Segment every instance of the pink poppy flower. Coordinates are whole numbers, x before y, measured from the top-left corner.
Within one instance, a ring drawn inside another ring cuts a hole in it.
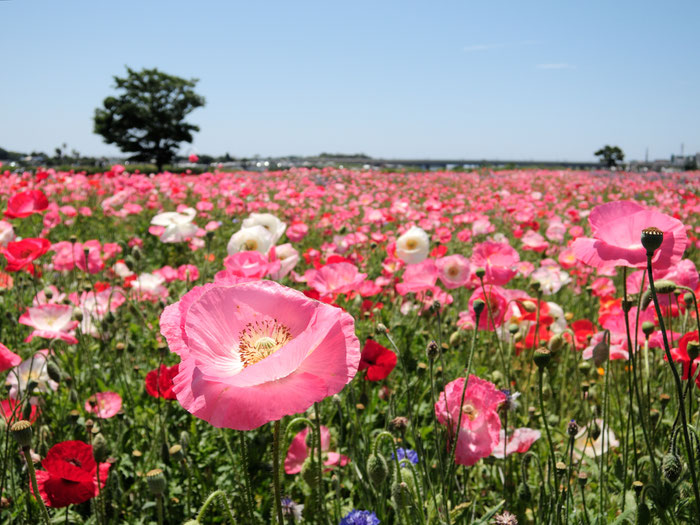
[[[522,236],[521,241],[523,245],[523,250],[529,250],[537,252],[544,252],[549,247],[549,243],[546,241],[542,235],[532,230],[529,230]]]
[[[466,285],[470,277],[470,264],[468,259],[461,255],[457,254],[440,258],[434,262],[439,272],[438,277],[445,287],[449,289],[454,289]]]
[[[599,267],[610,265],[642,268],[646,267],[646,252],[641,243],[641,231],[649,227],[659,228],[664,234],[662,245],[655,253],[652,261],[654,268],[663,269],[676,264],[680,261],[687,244],[687,238],[684,225],[677,219],[656,211],[648,209],[632,201],[618,201],[596,206],[588,216],[593,238],[577,238],[572,245],[578,259],[590,266]]]
[[[356,290],[366,278],[367,274],[359,272],[358,268],[354,264],[345,262],[339,262],[326,265],[317,270],[311,269],[305,272],[307,283],[310,287],[317,291],[323,296],[350,292]]]
[[[301,472],[303,465],[309,454],[309,448],[306,443],[310,428],[306,427],[293,438],[290,444],[284,463],[284,468],[286,473],[292,475]],[[336,452],[328,452],[330,445],[330,431],[326,426],[321,426],[321,447],[324,466],[344,466],[350,462],[349,458]],[[329,467],[326,471],[331,470]]]
[[[396,291],[402,296],[412,292],[415,293],[431,289],[435,286],[438,276],[438,269],[433,259],[427,259],[419,263],[407,265],[403,275],[403,282],[396,285]]]
[[[293,248],[289,242],[281,245],[272,247],[269,253],[270,262],[279,261],[280,265],[278,270],[270,271],[270,278],[279,281],[290,273],[299,261],[299,254],[297,250]]]
[[[307,234],[309,229],[307,224],[301,222],[294,222],[286,229],[286,234],[290,241],[294,242],[298,242],[302,240]]]
[[[103,419],[111,418],[118,413],[122,406],[122,398],[118,393],[106,391],[108,392],[99,392],[89,397],[84,406],[85,410],[89,413],[93,414],[97,417]]]
[[[520,259],[518,252],[507,243],[500,243],[488,241],[479,244],[474,249],[471,259],[472,268],[484,268],[486,272],[484,278],[484,283],[489,284],[495,284],[501,286],[507,284],[517,273],[516,266]]]
[[[501,426],[500,418],[497,412],[498,408],[506,399],[506,395],[497,389],[493,384],[474,375],[470,375],[463,402],[461,404],[465,378],[459,378],[447,384],[435,406],[436,417],[440,423],[447,426],[452,439],[457,435],[455,462],[462,465],[473,466],[479,459],[491,455],[499,441]],[[460,411],[462,414],[460,428],[457,429]]]
[[[4,344],[0,343],[0,372],[7,370],[14,367],[18,365],[22,362],[22,358],[7,348]]]
[[[242,251],[226,257],[224,260],[225,271],[226,275],[230,275],[255,279],[261,279],[270,273],[279,270],[280,265],[280,261],[268,262],[268,256],[256,251]]]
[[[79,325],[78,321],[72,320],[73,309],[70,305],[56,304],[44,304],[37,306],[28,308],[26,312],[21,315],[19,319],[19,323],[35,328],[24,342],[29,342],[35,337],[40,337],[48,339],[60,339],[70,344],[75,344],[79,341],[75,338],[73,331]]]
[[[178,400],[185,409],[216,427],[250,430],[288,415],[302,412],[314,403],[339,392],[356,375],[360,359],[359,342],[354,332],[354,319],[342,310],[308,298],[303,294],[272,281],[259,281],[240,283],[221,281],[194,288],[179,301],[167,307],[161,316],[160,327],[172,351],[179,354],[181,359],[178,375],[174,379],[174,389]]]
[[[478,329],[482,330],[495,331],[495,329],[503,324],[506,313],[507,302],[508,302],[504,289],[498,286],[486,285],[486,295],[482,287],[477,288],[469,300],[469,316],[472,322],[472,326],[476,324],[476,317],[473,307],[473,303],[478,299],[484,300],[487,304],[480,316]]]
[[[505,446],[505,455],[510,455],[514,453],[524,453],[528,451],[533,443],[541,437],[540,431],[527,428],[517,428],[508,436],[508,440]],[[504,447],[505,431],[501,430],[499,434],[499,441],[491,455],[496,458],[504,459]]]

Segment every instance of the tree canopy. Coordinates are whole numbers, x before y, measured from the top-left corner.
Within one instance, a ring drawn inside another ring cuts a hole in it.
[[[182,142],[192,143],[193,138],[192,133],[200,130],[198,126],[185,122],[185,117],[196,108],[204,106],[205,99],[193,91],[198,79],[188,80],[162,72],[157,69],[144,69],[137,72],[127,66],[127,78],[114,77],[116,88],[122,92],[117,96],[108,96],[103,103],[103,108],[95,109],[94,124],[94,132],[102,136],[107,144],[116,144],[124,153],[133,153],[129,160],[150,162],[154,160],[159,169],[172,160]]]
[[[617,146],[613,146],[607,145],[594,153],[605,166],[609,168],[616,166],[624,160],[624,154],[622,150]]]

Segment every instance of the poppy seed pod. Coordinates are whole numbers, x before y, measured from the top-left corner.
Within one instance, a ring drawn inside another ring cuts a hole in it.
[[[541,372],[546,366],[547,366],[551,359],[551,353],[548,349],[540,347],[536,350],[534,354],[534,359],[533,357],[535,363],[538,367]]]
[[[664,235],[662,231],[655,227],[648,227],[643,230],[641,236],[641,245],[645,248],[647,256],[653,256],[654,252],[660,247],[663,242]]]
[[[642,324],[642,331],[648,338],[655,330],[655,326],[653,322],[649,321],[644,321]]]
[[[472,306],[474,311],[477,316],[481,314],[483,311],[486,305],[485,301],[481,299],[477,299],[473,302]]]
[[[157,468],[150,471],[146,473],[146,477],[147,483],[152,494],[157,495],[161,495],[165,492],[166,484],[166,480],[162,469]]]
[[[475,274],[477,278],[481,279],[485,276],[486,272],[485,268],[481,267],[475,269],[474,274]]]
[[[13,437],[17,442],[22,449],[29,448],[31,447],[32,435],[32,430],[31,423],[26,420],[21,420],[14,423],[10,428]]]

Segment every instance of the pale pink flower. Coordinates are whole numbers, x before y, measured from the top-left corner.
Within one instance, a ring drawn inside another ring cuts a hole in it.
[[[359,341],[355,335],[353,318],[340,309],[308,298],[303,294],[272,281],[258,281],[234,284],[222,281],[194,288],[174,304],[167,307],[161,317],[161,330],[171,349],[181,357],[179,372],[174,379],[174,390],[178,400],[186,410],[217,427],[250,430],[287,415],[302,412],[314,403],[339,392],[356,374],[360,359]]]
[[[358,269],[354,264],[345,262],[339,262],[326,265],[317,270],[312,269],[305,271],[305,276],[307,280],[307,284],[323,296],[327,296],[342,293],[347,293],[356,290],[366,278],[368,274],[360,273]]]
[[[280,264],[279,269],[271,271],[269,275],[271,279],[278,281],[288,275],[295,267],[299,260],[299,252],[289,243],[285,243],[271,248],[269,254],[270,261],[279,261]]]
[[[8,243],[15,240],[15,235],[12,224],[4,220],[0,220],[0,246],[7,246]]]
[[[270,273],[279,270],[280,265],[280,261],[268,262],[268,256],[256,251],[241,251],[228,256],[224,259],[224,264],[225,270],[218,278],[228,275],[248,278],[251,279],[261,279]]]
[[[494,384],[470,374],[463,403],[462,394],[464,387],[465,378],[459,378],[447,384],[435,406],[436,417],[441,424],[447,426],[452,442],[456,439],[456,446],[455,463],[464,465],[472,466],[480,459],[491,455],[499,441],[501,422],[497,411],[499,407],[506,399],[506,395],[497,389]],[[460,429],[456,428],[460,421]]]
[[[108,392],[99,392],[89,397],[84,405],[84,409],[89,413],[99,418],[104,419],[110,418],[117,414],[122,406],[122,398],[118,393],[106,391]]]
[[[588,219],[591,227],[593,238],[577,238],[572,245],[578,259],[590,266],[599,267],[606,265],[624,266],[642,268],[646,267],[646,251],[641,243],[641,234],[645,228],[656,227],[664,233],[662,245],[655,253],[652,262],[654,268],[663,269],[676,264],[680,261],[687,244],[687,238],[684,225],[677,219],[654,210],[648,209],[632,201],[618,201],[604,204],[596,207],[592,210]]]
[[[514,453],[524,453],[528,451],[533,443],[541,437],[540,431],[528,428],[517,428],[508,436],[508,440],[505,446],[505,455],[510,455]],[[499,434],[499,440],[493,451],[492,456],[500,459],[504,459],[504,449],[505,431],[502,429]]]
[[[407,265],[403,275],[403,282],[396,285],[396,291],[401,295],[405,295],[408,293],[415,293],[431,289],[435,286],[438,276],[438,270],[435,261],[431,259],[427,259],[420,263]]]
[[[445,287],[449,289],[454,289],[466,285],[470,278],[470,272],[471,270],[469,260],[463,256],[458,254],[448,256],[436,259],[435,264],[439,272],[438,277]]]
[[[37,306],[28,308],[26,312],[21,315],[19,319],[19,323],[35,328],[27,338],[25,342],[29,342],[35,337],[41,337],[47,339],[60,339],[70,344],[75,344],[79,341],[75,338],[74,331],[78,325],[78,321],[72,321],[73,307],[69,305],[59,304],[44,304]]]
[[[10,387],[9,397],[13,399],[18,399],[25,394],[28,385],[30,381],[37,383],[36,390],[44,393],[58,389],[58,384],[49,377],[46,365],[48,350],[40,350],[31,357],[23,361],[9,372],[5,384]]]
[[[284,468],[286,473],[291,475],[301,472],[304,462],[309,457],[310,450],[306,442],[309,434],[309,428],[307,427],[295,435],[290,444],[284,462]],[[334,466],[344,466],[350,461],[348,457],[335,452],[329,451],[331,443],[331,438],[330,431],[326,426],[321,426],[321,447],[324,465],[329,467]]]
[[[521,241],[523,245],[523,250],[528,250],[538,252],[542,252],[546,251],[549,246],[549,244],[542,235],[538,233],[533,230],[529,230],[522,236]]]

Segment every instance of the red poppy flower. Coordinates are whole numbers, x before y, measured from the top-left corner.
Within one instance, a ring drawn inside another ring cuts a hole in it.
[[[36,470],[37,482],[40,494],[47,506],[55,508],[69,505],[82,503],[98,495],[99,491],[97,483],[97,465],[93,456],[93,447],[81,441],[66,441],[54,445],[48,452],[42,463],[43,470]],[[110,463],[99,463],[99,470],[100,489],[104,487],[108,476]]]
[[[0,415],[5,421],[8,426],[12,425],[16,421],[23,419],[23,408],[22,404],[19,400],[11,399],[8,399],[0,401]],[[29,420],[32,424],[36,421],[38,414],[36,405],[32,405],[30,411]]]
[[[8,218],[22,218],[27,217],[35,213],[40,213],[48,208],[48,200],[45,194],[39,190],[29,190],[17,194],[9,199],[7,209],[4,215]]]
[[[574,322],[569,325],[575,334],[576,348],[580,350],[584,349],[587,345],[590,337],[594,335],[595,331],[595,327],[591,321],[586,319],[582,319]]]
[[[8,261],[8,263],[5,269],[9,272],[14,272],[26,269],[26,270],[33,275],[35,270],[32,262],[42,255],[46,253],[52,244],[48,239],[40,238],[29,238],[14,242],[9,242],[6,247],[2,248],[2,253]]]
[[[171,400],[175,400],[176,396],[173,390],[173,378],[179,373],[179,364],[168,367],[162,364],[158,369],[148,372],[145,379],[145,384],[146,392],[153,397],[160,397]]]
[[[397,355],[392,351],[382,346],[372,339],[368,339],[365,344],[361,354],[361,360],[358,370],[367,370],[365,377],[366,380],[375,381],[379,381],[384,379],[389,375],[396,365],[397,361]]]

